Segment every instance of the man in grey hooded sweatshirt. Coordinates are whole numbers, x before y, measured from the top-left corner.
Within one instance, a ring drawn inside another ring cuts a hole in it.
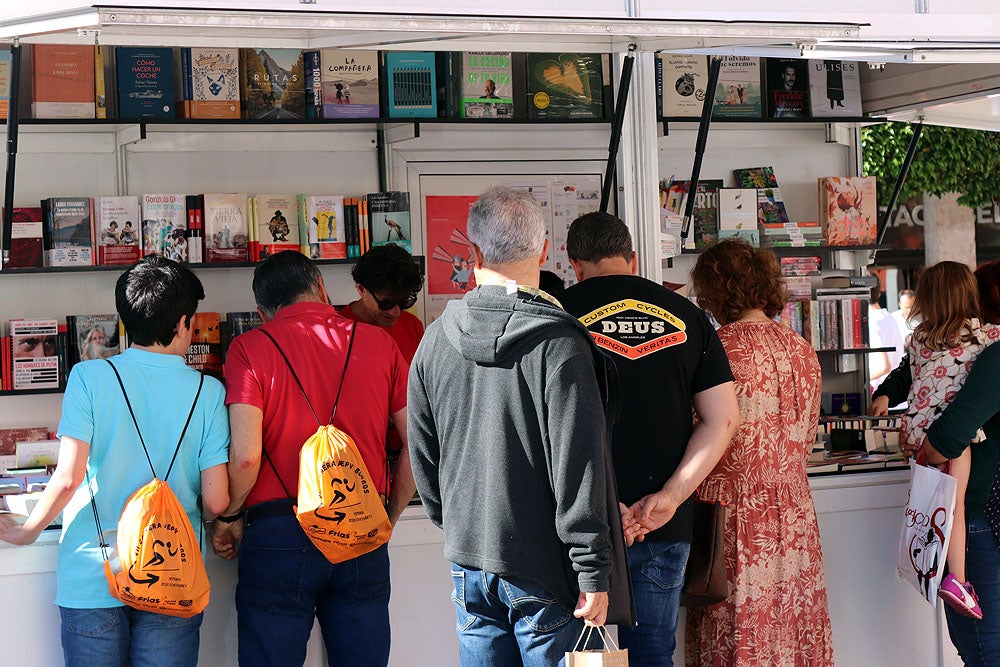
[[[498,186],[483,193],[470,209],[467,232],[473,246],[477,287],[459,301],[451,301],[440,318],[429,326],[413,360],[408,387],[408,434],[414,475],[426,513],[445,532],[445,556],[451,560],[461,665],[556,665],[572,649],[585,624],[602,625],[606,620],[612,546],[609,538],[605,415],[590,336],[553,298],[538,290],[539,270],[548,252],[542,210],[529,194]]]

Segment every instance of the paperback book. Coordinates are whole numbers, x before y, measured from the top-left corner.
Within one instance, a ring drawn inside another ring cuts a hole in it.
[[[247,215],[247,194],[203,194],[205,252],[204,261],[208,263],[219,262],[249,262],[249,231]]]
[[[140,118],[174,118],[176,114],[174,63],[173,49],[152,47],[118,47],[115,53],[118,112],[118,117],[123,119]]]
[[[412,252],[412,248],[410,232],[410,208],[409,193],[400,191],[373,193],[367,195],[370,237],[372,246],[386,245],[391,243],[401,246],[408,252]]]
[[[251,219],[250,261],[259,261],[273,254],[286,250],[301,250],[298,222],[298,195],[288,195],[264,194],[251,197],[249,202]]]
[[[309,256],[314,259],[341,259],[347,257],[346,233],[344,227],[344,197],[339,195],[301,195],[300,200],[300,210],[307,233],[309,248]]]
[[[721,56],[720,72],[714,99],[713,118],[761,118],[762,107],[760,58],[745,56]]]
[[[859,63],[852,61],[830,60],[809,60],[809,94],[811,113],[813,117],[862,117],[862,101],[861,97]]]
[[[184,194],[144,194],[142,200],[142,217],[141,236],[143,256],[161,255],[176,261],[184,262],[188,261],[187,242],[187,222],[186,199]]]
[[[722,188],[719,192],[719,226],[721,230],[747,230],[756,229],[758,224],[757,211],[757,190],[753,188]]]
[[[457,77],[461,84],[459,104],[459,115],[463,118],[494,118],[509,119],[514,117],[515,81],[513,54],[509,52],[462,52],[455,55],[458,59]]]
[[[0,117],[5,118],[8,116],[10,94],[11,72],[11,53],[8,49],[0,50]]]
[[[610,83],[607,56],[602,54],[568,53],[530,53],[526,55],[527,107],[529,118],[561,119],[598,119],[605,116],[606,92],[610,99]]]
[[[27,390],[53,388],[59,388],[60,374],[57,319],[18,319],[10,321],[8,330],[11,343],[12,375],[11,389],[16,390]]]
[[[240,118],[239,50],[235,48],[185,48],[180,49],[180,72],[182,99],[179,116],[185,118]]]
[[[766,92],[767,118],[803,118],[809,115],[808,93],[809,89],[808,67],[810,61],[798,59],[765,58],[765,70],[767,83]]]
[[[192,331],[191,343],[185,355],[185,362],[188,366],[223,381],[223,367],[221,339],[220,314],[216,312],[206,311],[199,311],[194,314],[191,321]]]
[[[41,202],[43,215],[43,240],[47,266],[90,266],[94,264],[93,201],[88,197],[52,197]]]
[[[379,118],[380,111],[378,52],[370,50],[347,50],[325,49],[320,52],[321,71],[320,86],[322,98],[322,118]]]
[[[387,94],[386,105],[388,116],[393,118],[438,117],[438,90],[436,56],[434,52],[384,52],[384,71],[386,80],[385,87]],[[324,93],[324,113],[326,109],[326,98]]]
[[[223,351],[225,355],[234,338],[263,324],[259,314],[255,311],[232,311],[225,314],[225,326],[223,333]]]
[[[294,119],[305,118],[305,78],[303,53],[300,49],[240,48],[239,53],[242,118],[247,119]]]
[[[11,268],[27,268],[42,267],[44,262],[43,255],[43,220],[41,207],[14,207],[12,214],[12,225],[9,258],[6,267]]]
[[[877,218],[876,179],[872,177],[819,177],[818,183],[820,210],[820,221],[827,244],[832,246],[869,245],[877,242]]]
[[[31,64],[31,113],[34,118],[95,118],[95,46],[86,45],[31,44],[30,56]]]
[[[16,446],[18,442],[39,441],[49,440],[49,430],[45,427],[26,427],[22,428],[0,428],[0,476],[4,475],[8,469],[16,467]]]
[[[138,196],[120,196],[118,197],[101,197],[96,199],[95,206],[97,217],[98,241],[97,248],[98,252],[97,265],[132,265],[140,259],[139,231],[141,224]]]
[[[96,359],[105,359],[121,352],[123,335],[118,314],[89,314],[87,315],[67,315],[67,371],[78,362]]]
[[[783,223],[790,222],[773,170],[770,166],[763,167],[735,169],[734,174],[738,185],[742,188],[753,188],[757,190],[757,208],[758,222],[762,224],[769,223]]]
[[[696,118],[701,116],[708,80],[708,67],[706,55],[695,55],[662,53],[657,55],[657,67],[659,74],[661,94],[661,113],[663,118]]]

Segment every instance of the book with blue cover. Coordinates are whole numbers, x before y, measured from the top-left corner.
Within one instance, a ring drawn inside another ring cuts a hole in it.
[[[384,56],[386,100],[386,107],[389,117],[398,118],[433,118],[438,116],[438,90],[436,58],[434,52],[386,52]]]
[[[126,119],[133,118],[175,118],[175,91],[173,50],[169,48],[143,47],[118,47],[115,54],[118,103],[118,117]]]

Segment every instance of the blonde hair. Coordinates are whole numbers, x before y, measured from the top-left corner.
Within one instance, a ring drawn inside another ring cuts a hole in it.
[[[966,265],[952,261],[943,261],[923,270],[918,281],[916,294],[910,316],[911,320],[920,318],[920,322],[914,329],[913,336],[924,345],[932,349],[945,350],[962,345],[970,340],[970,334],[966,329],[966,323],[969,319],[981,317],[981,311],[978,288],[975,276]]]

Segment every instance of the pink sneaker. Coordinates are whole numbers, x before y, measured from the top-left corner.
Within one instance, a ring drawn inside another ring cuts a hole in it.
[[[952,574],[947,574],[944,578],[938,592],[938,596],[942,598],[946,603],[956,611],[966,616],[979,620],[984,618],[978,601],[978,597],[970,583],[960,581]]]

